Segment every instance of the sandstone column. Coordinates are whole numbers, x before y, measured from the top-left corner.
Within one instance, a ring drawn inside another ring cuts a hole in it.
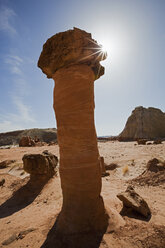
[[[55,82],[54,95],[54,108],[57,122],[58,140],[60,151],[60,170],[61,184],[63,195],[63,204],[57,226],[58,230],[67,233],[72,233],[95,230],[101,230],[106,228],[107,222],[103,201],[100,195],[101,189],[101,171],[97,143],[97,139],[94,122],[94,80],[104,74],[104,69],[99,63],[100,60],[105,59],[106,55],[101,52],[101,47],[92,39],[90,34],[80,29],[75,28],[62,33],[59,33],[48,39],[44,46],[38,62],[38,65],[47,76],[49,78],[53,78]]]

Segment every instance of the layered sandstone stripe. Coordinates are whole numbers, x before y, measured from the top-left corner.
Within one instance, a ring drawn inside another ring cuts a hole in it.
[[[54,107],[57,123],[57,132],[60,151],[60,170],[61,184],[63,195],[63,205],[58,220],[57,229],[63,232],[70,233],[83,232],[93,230],[102,230],[107,226],[107,221],[103,201],[100,195],[101,191],[101,172],[94,120],[94,80],[104,73],[103,67],[99,66],[99,62],[103,57],[96,51],[96,47],[100,53],[100,48],[95,41],[93,42],[91,35],[81,30],[75,29],[62,33],[58,34],[49,39],[43,48],[38,65],[48,77],[52,77],[55,81],[54,96]],[[59,56],[59,41],[64,49]],[[62,54],[66,52],[67,58]],[[95,55],[88,56],[96,52]],[[57,61],[59,61],[59,69],[58,66]],[[64,60],[61,62],[61,57]],[[50,62],[48,58],[50,55]],[[44,59],[46,56],[46,62]]]

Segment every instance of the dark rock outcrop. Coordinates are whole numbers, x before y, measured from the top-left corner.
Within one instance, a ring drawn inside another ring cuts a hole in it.
[[[160,161],[156,158],[149,160],[147,164],[147,171],[149,171],[157,173],[157,172],[165,170],[165,166],[163,162]]]
[[[137,177],[131,180],[130,181],[131,184],[135,185],[137,184],[142,186],[147,185],[153,186],[157,186],[165,183],[165,161],[161,161],[156,158],[155,158],[148,161],[146,170],[140,175]]]
[[[25,136],[21,138],[19,142],[19,146],[22,147],[28,147],[35,146],[35,143],[33,139],[30,138],[32,137],[26,136]]]
[[[115,163],[111,163],[109,164],[105,164],[105,169],[108,170],[114,170],[119,166]]]
[[[124,129],[120,134],[119,136],[119,140],[127,140],[148,139],[161,139],[165,138],[165,113],[164,113],[159,109],[151,107],[147,108],[140,106],[141,107],[136,107],[132,112],[131,116],[128,119],[126,125]]]

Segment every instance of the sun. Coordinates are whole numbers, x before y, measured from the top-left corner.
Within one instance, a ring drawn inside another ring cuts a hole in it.
[[[102,45],[101,48],[101,52],[103,53],[107,53],[107,49],[106,46]]]
[[[108,43],[109,42],[103,41],[105,42],[100,42],[101,46],[101,52],[104,54],[109,54],[110,46]]]

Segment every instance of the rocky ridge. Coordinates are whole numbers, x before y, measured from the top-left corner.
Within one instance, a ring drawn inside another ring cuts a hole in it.
[[[45,129],[33,128],[35,129],[30,129],[14,131],[10,132],[2,133],[0,133],[0,146],[12,145],[16,145],[19,144],[20,139],[24,136],[29,136],[34,139],[36,137],[42,142],[47,142],[45,143],[53,142],[57,141],[57,132],[56,128],[49,128]]]

